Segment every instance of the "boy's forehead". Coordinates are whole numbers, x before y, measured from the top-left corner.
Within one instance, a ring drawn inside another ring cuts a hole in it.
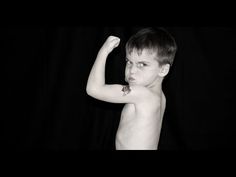
[[[149,50],[145,49],[141,51],[135,50],[136,49],[132,50],[129,54],[129,52],[126,52],[126,58],[130,60],[141,61],[156,61],[156,52]]]

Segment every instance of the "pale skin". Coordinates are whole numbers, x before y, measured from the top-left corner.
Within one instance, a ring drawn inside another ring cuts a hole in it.
[[[114,84],[105,84],[105,67],[108,56],[120,43],[120,38],[113,36],[109,36],[99,51],[96,59],[92,68],[88,79],[86,91],[87,91],[88,95],[100,100],[113,103],[124,103],[125,105],[122,111],[119,125],[116,137],[116,150],[157,150],[158,146],[163,117],[165,109],[166,101],[162,88],[162,81],[169,71],[169,64],[160,66],[157,60],[155,52],[145,49],[144,49],[140,55],[134,49],[130,54],[126,53],[126,60],[127,60],[125,72],[125,79],[129,86],[124,87],[124,85]]]

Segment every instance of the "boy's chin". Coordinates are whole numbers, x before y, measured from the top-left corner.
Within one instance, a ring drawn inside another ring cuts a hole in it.
[[[137,85],[137,83],[133,82],[126,82],[130,85]]]
[[[135,82],[129,82],[129,85],[132,86],[142,86],[142,84]]]
[[[143,86],[145,85],[136,81],[125,81],[129,84],[127,85],[134,86]]]

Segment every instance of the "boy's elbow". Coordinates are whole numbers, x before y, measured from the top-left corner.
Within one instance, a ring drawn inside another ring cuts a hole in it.
[[[87,86],[86,89],[86,93],[90,96],[97,99],[100,99],[102,95],[101,92],[103,88],[101,87],[103,86],[99,86],[93,85],[93,87]]]
[[[86,88],[86,93],[90,96],[92,96],[92,90],[90,86],[89,88],[88,84]]]
[[[86,87],[86,92],[89,96],[93,97],[96,96],[97,93],[96,92],[97,89],[93,87],[89,86]]]

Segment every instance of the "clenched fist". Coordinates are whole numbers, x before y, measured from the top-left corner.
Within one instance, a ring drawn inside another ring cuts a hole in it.
[[[103,45],[101,49],[101,51],[106,52],[108,54],[113,51],[113,49],[117,47],[118,46],[120,42],[120,38],[113,36],[109,36]]]

